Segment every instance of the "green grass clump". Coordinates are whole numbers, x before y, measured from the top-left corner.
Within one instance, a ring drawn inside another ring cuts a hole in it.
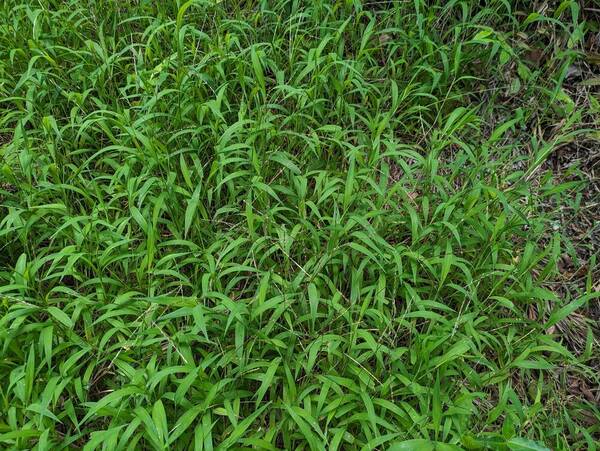
[[[590,182],[576,163],[558,175],[546,161],[557,151],[589,139],[594,117],[567,84],[595,25],[576,1],[553,2],[538,10],[528,2],[502,0],[377,2],[345,1],[61,1],[7,0],[0,5],[0,448],[5,449],[266,449],[412,450],[497,449],[594,449],[600,436],[598,394],[598,348],[592,321],[584,314],[597,297],[594,245],[586,249],[582,283],[561,288],[561,259],[578,252],[560,219],[576,215]]]

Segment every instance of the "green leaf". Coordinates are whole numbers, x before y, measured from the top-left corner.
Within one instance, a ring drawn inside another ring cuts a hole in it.
[[[513,438],[507,441],[507,445],[510,450],[519,451],[550,451],[550,448],[543,445],[538,442],[524,438]]]
[[[256,397],[256,407],[258,408],[268,389],[272,386],[273,380],[278,368],[281,361],[280,356],[271,362],[263,376],[261,384],[257,392]]]
[[[71,319],[68,315],[58,308],[53,306],[47,308],[48,313],[54,318],[69,329],[72,329],[74,325]]]
[[[412,439],[414,440],[409,440],[392,444],[388,449],[388,451],[459,451],[462,449],[455,445],[438,442],[425,439]]]
[[[184,236],[187,237],[190,228],[194,219],[195,214],[198,207],[201,185],[198,185],[194,191],[191,197],[188,201],[187,207],[185,213]]]
[[[252,65],[256,79],[260,88],[263,93],[265,93],[265,81],[263,69],[261,62],[256,49],[256,46],[251,46],[251,57]]]
[[[600,292],[590,293],[592,294],[585,295],[578,299],[569,303],[551,314],[545,326],[546,329],[556,324],[560,321],[564,319],[576,310],[580,308],[584,305],[589,301],[596,298],[600,297]]]
[[[167,419],[164,407],[162,402],[159,398],[155,403],[152,410],[152,419],[154,423],[158,436],[159,442],[165,443],[168,436],[168,428]]]
[[[266,409],[271,403],[269,402],[256,410],[250,415],[238,424],[233,430],[229,436],[217,447],[217,451],[227,450],[237,443],[239,439],[243,436],[245,432],[252,424]]]

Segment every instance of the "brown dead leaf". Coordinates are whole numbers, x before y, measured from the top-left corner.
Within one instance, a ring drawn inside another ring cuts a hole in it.
[[[526,53],[525,58],[527,60],[531,63],[536,66],[540,65],[543,59],[544,55],[542,50],[538,49],[533,49]]]
[[[389,34],[383,33],[379,35],[379,43],[382,45],[390,41],[392,38]]]
[[[17,188],[13,185],[9,183],[5,182],[1,183],[0,184],[0,189],[4,190],[8,192],[12,193],[16,192]]]
[[[558,269],[560,273],[564,275],[565,273],[569,272],[570,269],[573,268],[573,261],[571,257],[567,254],[566,253],[562,255],[561,256],[557,263]]]
[[[10,142],[12,138],[12,135],[7,133],[0,133],[0,145],[2,145]]]
[[[587,54],[586,55],[586,61],[591,64],[600,65],[600,54],[594,53],[589,53]]]
[[[531,305],[528,308],[528,319],[532,321],[538,320],[537,319],[537,312],[535,306]]]

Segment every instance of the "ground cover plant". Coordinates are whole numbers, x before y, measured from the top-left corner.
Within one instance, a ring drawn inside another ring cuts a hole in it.
[[[0,449],[197,449],[416,450],[493,449],[597,449],[600,436],[598,210],[599,7],[592,2],[560,1],[220,1],[5,0],[0,9]]]

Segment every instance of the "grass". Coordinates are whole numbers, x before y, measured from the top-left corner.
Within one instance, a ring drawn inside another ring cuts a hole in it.
[[[431,450],[478,449],[597,449],[600,437],[598,317],[598,200],[593,165],[598,156],[598,104],[594,35],[599,22],[588,2],[452,1],[363,2],[359,1],[60,1],[7,0],[0,5],[0,445],[4,449],[182,449]]]

